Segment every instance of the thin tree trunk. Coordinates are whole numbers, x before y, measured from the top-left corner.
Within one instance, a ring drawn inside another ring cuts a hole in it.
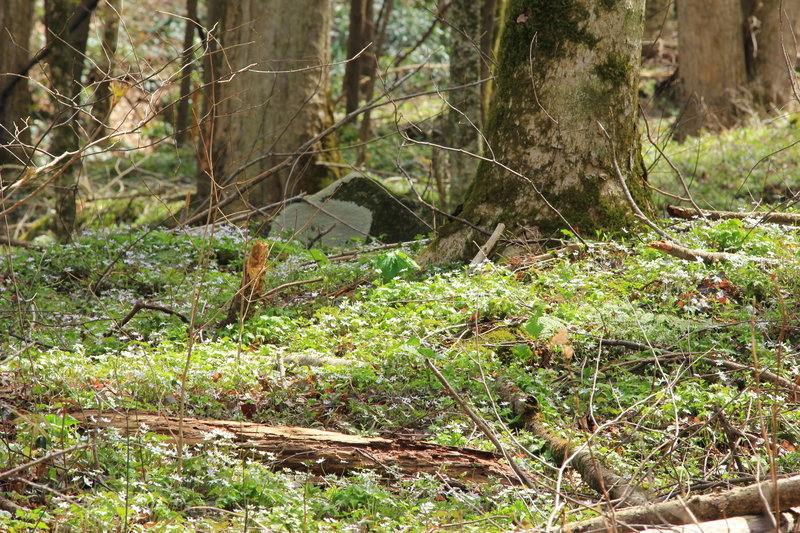
[[[194,60],[194,40],[198,25],[197,0],[186,0],[186,19],[185,23],[182,60],[182,69],[180,85],[180,94],[176,112],[175,127],[175,141],[178,146],[184,146],[189,137],[190,111],[190,99],[195,100],[190,95],[192,91],[192,75]]]
[[[203,69],[202,116],[199,121],[199,132],[197,145],[198,159],[197,188],[192,204],[197,207],[210,201],[215,202],[218,189],[214,179],[214,159],[212,155],[215,119],[217,108],[219,84],[217,83],[218,73],[223,71],[224,54],[220,51],[218,46],[224,25],[225,5],[223,0],[207,0],[206,4],[207,8],[205,20],[209,31],[206,35],[205,49],[206,53],[203,58]]]
[[[650,206],[643,183],[644,170],[637,129],[638,81],[644,2],[597,3],[590,0],[574,0],[567,9],[554,10],[548,0],[511,0],[498,56],[496,91],[487,128],[488,147],[485,152],[490,160],[482,160],[460,217],[485,230],[503,222],[511,233],[523,237],[560,237],[562,229],[593,236],[596,231],[620,231],[635,222],[626,198],[625,188],[646,212]],[[476,252],[475,242],[487,238],[456,221],[445,226],[420,259],[428,263],[470,259]],[[615,161],[620,167],[625,186],[616,176]]]
[[[646,0],[645,23],[644,38],[648,40],[654,40],[661,37],[664,24],[668,17],[668,13],[672,8],[674,0]]]
[[[679,46],[679,71],[682,82],[685,104],[676,129],[676,137],[680,139],[699,133],[701,129],[721,129],[734,125],[738,118],[736,102],[747,82],[742,30],[744,23],[740,0],[706,0],[702,1],[683,1],[678,6]]]
[[[97,16],[103,27],[100,55],[95,62],[100,76],[94,96],[94,101],[91,114],[97,123],[98,133],[101,136],[105,135],[113,103],[113,97],[111,89],[111,84],[115,62],[115,57],[118,43],[119,25],[121,17],[122,0],[106,0],[97,8]]]
[[[0,56],[0,94],[4,93],[6,89],[17,78],[15,74],[22,71],[30,55],[29,44],[32,26],[33,4],[30,0],[4,0],[0,9],[0,48],[3,52]],[[30,97],[27,80],[15,81],[15,86],[5,98],[0,99],[0,165],[10,164],[25,165],[28,160],[28,151],[22,146],[30,143],[30,133],[23,122],[29,113]],[[2,172],[5,185],[11,180],[12,172]]]
[[[351,60],[346,64],[343,82],[343,92],[345,96],[346,112],[349,113],[358,108],[360,97],[360,85],[364,56],[352,60],[369,42],[366,37],[367,5],[372,0],[350,0],[349,27],[347,49],[347,58]]]
[[[79,98],[89,24],[89,16],[73,31],[69,31],[72,19],[77,16],[80,9],[86,9],[81,0],[45,0],[45,23],[50,51],[49,57],[51,99],[55,110],[54,117],[55,124],[50,134],[50,152],[56,155],[77,150],[80,145],[78,117],[79,109]],[[59,174],[54,183],[55,201],[55,233],[61,241],[69,240],[75,228],[77,184],[80,168],[79,162],[75,161],[58,169]]]
[[[482,22],[481,12],[482,2],[471,0],[454,0],[448,11],[451,38],[450,47],[450,86],[458,86],[473,83],[480,79],[482,63],[480,42]],[[482,128],[481,97],[481,86],[474,85],[450,92],[447,98],[449,105],[446,141],[449,146],[475,155],[481,151],[480,132]],[[474,177],[477,167],[477,160],[467,154],[453,151],[449,155],[450,188],[448,192],[449,204],[451,208],[463,202],[468,187]]]

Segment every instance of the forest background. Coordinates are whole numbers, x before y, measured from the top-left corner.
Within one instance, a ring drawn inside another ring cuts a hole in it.
[[[0,5],[0,231],[0,529],[11,531],[426,531],[599,530],[624,524],[676,525],[747,516],[723,527],[763,531],[794,527],[789,508],[800,505],[797,402],[800,288],[797,200],[800,177],[797,68],[800,9],[795,2],[738,0],[676,2],[324,0],[256,1],[1,0]]]

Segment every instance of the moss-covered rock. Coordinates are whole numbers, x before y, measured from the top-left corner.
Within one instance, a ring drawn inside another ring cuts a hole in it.
[[[360,174],[353,173],[335,182],[316,194],[306,197],[304,201],[287,206],[273,221],[271,230],[273,234],[291,230],[300,241],[317,246],[345,246],[351,239],[376,240],[389,243],[412,240],[418,235],[425,235],[431,231],[431,215],[422,205],[408,198],[399,197],[379,183]]]

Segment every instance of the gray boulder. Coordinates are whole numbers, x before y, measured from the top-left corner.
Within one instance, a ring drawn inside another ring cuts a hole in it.
[[[416,235],[431,233],[431,214],[423,205],[411,199],[398,197],[376,181],[357,173],[352,173],[315,194],[305,197],[302,201],[286,206],[272,221],[271,232],[273,236],[285,231],[297,232],[295,238],[312,247],[327,246],[336,247],[347,246],[353,238],[369,241],[376,240],[386,243],[392,243],[413,240]]]

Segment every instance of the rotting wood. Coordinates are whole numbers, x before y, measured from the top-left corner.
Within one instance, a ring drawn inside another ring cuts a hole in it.
[[[269,245],[264,241],[255,241],[244,264],[241,285],[234,297],[229,308],[227,317],[217,327],[222,327],[234,323],[239,320],[246,321],[254,311],[255,303],[261,298],[264,271],[266,270],[266,261],[270,251]]]
[[[798,515],[800,508],[794,508],[789,511],[780,514],[780,523],[776,524],[769,515],[750,515],[680,526],[652,527],[644,530],[639,533],[763,533],[779,531],[781,533],[791,533],[797,531],[798,525]]]
[[[788,225],[800,225],[800,214],[796,213],[766,212],[745,212],[702,210],[702,213],[706,218],[714,220],[743,219],[747,218],[757,219],[761,222],[765,222]],[[697,217],[698,213],[694,210],[668,204],[667,209],[670,215],[677,218],[692,219]]]
[[[478,483],[494,482],[509,485],[518,485],[516,477],[510,468],[501,463],[499,455],[487,451],[438,445],[407,438],[394,439],[344,434],[320,429],[269,425],[243,421],[211,420],[183,418],[183,443],[192,446],[206,446],[214,444],[214,435],[227,434],[240,455],[271,463],[273,467],[312,472],[317,475],[341,474],[360,469],[375,470],[385,472],[387,468],[400,474],[409,475],[421,473],[446,475],[450,478]],[[116,428],[127,434],[137,433],[144,426],[147,432],[177,439],[179,421],[177,417],[137,411],[128,413],[96,410],[86,410],[70,414],[86,428]]]
[[[524,428],[545,441],[546,449],[552,454],[555,461],[561,466],[569,459],[569,465],[580,474],[583,480],[594,490],[600,494],[607,494],[609,498],[620,501],[622,505],[642,505],[649,501],[646,494],[623,478],[610,470],[588,448],[575,446],[567,440],[552,434],[539,420],[538,411],[521,389],[507,379],[500,377],[497,382],[498,393],[502,399],[510,404],[514,413]]]
[[[661,503],[649,504],[618,511],[611,515],[567,524],[560,529],[560,533],[605,533],[641,530],[635,525],[682,525],[699,523],[731,517],[761,514],[767,511],[766,502],[771,506],[778,502],[778,511],[787,511],[794,507],[800,506],[800,474],[792,477],[775,480],[768,480],[757,484],[708,495],[698,495],[685,499],[676,499]],[[768,530],[775,531],[771,526]]]

